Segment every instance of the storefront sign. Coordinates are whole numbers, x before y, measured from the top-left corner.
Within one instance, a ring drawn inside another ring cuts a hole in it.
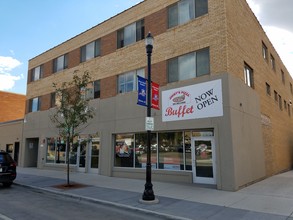
[[[211,117],[218,117],[223,116],[222,90],[222,85],[221,80],[215,80],[204,83],[173,89],[162,92],[162,121],[172,121],[194,119],[204,118]]]

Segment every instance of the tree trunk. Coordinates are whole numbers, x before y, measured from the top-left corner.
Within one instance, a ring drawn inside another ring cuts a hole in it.
[[[67,162],[67,186],[71,185],[70,184],[69,174],[70,168],[70,161],[69,157],[70,145],[70,135],[68,132],[67,137],[67,145],[66,156],[67,160],[66,158]]]

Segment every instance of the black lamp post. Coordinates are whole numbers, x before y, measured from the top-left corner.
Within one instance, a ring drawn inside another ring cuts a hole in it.
[[[153,190],[153,185],[151,181],[151,130],[147,130],[147,154],[146,175],[146,180],[144,194],[143,192],[142,200],[147,201],[153,201],[155,200],[155,196]],[[151,58],[153,46],[153,40],[154,40],[150,32],[149,32],[145,40],[147,57],[147,63],[148,77],[147,98],[147,117],[151,117]]]

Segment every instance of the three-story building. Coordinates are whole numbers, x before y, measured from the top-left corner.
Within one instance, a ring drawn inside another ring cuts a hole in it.
[[[137,76],[147,77],[147,65],[144,39],[149,30],[155,38],[152,59],[152,80],[160,85],[160,110],[152,110],[155,124],[151,140],[151,160],[154,180],[203,183],[216,185],[218,189],[235,190],[266,177],[291,168],[292,164],[292,78],[245,0],[146,0],[133,7],[39,55],[29,61],[29,74],[27,86],[27,100],[25,121],[23,134],[22,165],[49,169],[64,168],[66,147],[60,138],[57,130],[50,120],[50,115],[54,109],[56,100],[52,83],[70,81],[75,71],[89,71],[93,79],[92,92],[88,94],[91,106],[95,107],[95,116],[81,132],[78,143],[74,146],[70,161],[72,169],[82,172],[95,172],[101,175],[136,178],[144,178],[146,163],[146,135],[145,124],[146,108],[137,104]]]

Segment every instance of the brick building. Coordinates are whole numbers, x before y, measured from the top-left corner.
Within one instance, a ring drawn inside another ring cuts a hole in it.
[[[17,163],[19,158],[18,159],[20,149],[20,145],[22,137],[23,120],[25,113],[25,105],[26,99],[25,95],[18,94],[0,91],[0,131],[1,129],[0,136],[0,150],[4,150],[10,153]]]
[[[0,92],[0,123],[3,122],[19,119],[23,119],[25,114],[25,105],[26,99],[25,95],[18,94],[1,91]]]
[[[147,77],[146,56],[144,39],[147,32],[151,32],[155,39],[152,57],[152,80],[160,85],[160,110],[151,110],[156,124],[152,136],[152,157],[153,179],[157,180],[214,184],[218,189],[229,190],[236,190],[246,185],[271,175],[290,169],[292,165],[292,110],[291,101],[293,97],[292,78],[245,0],[145,0],[137,5],[45,52],[29,61],[29,74],[27,88],[26,119],[23,136],[22,165],[56,169],[64,169],[66,147],[59,139],[58,132],[51,123],[49,117],[54,108],[56,100],[52,83],[57,82],[70,81],[74,71],[90,71],[93,78],[91,98],[91,104],[96,110],[95,117],[82,132],[70,158],[72,169],[81,172],[95,172],[101,175],[136,178],[145,178],[146,154],[145,108],[136,104],[137,100],[137,75]]]

